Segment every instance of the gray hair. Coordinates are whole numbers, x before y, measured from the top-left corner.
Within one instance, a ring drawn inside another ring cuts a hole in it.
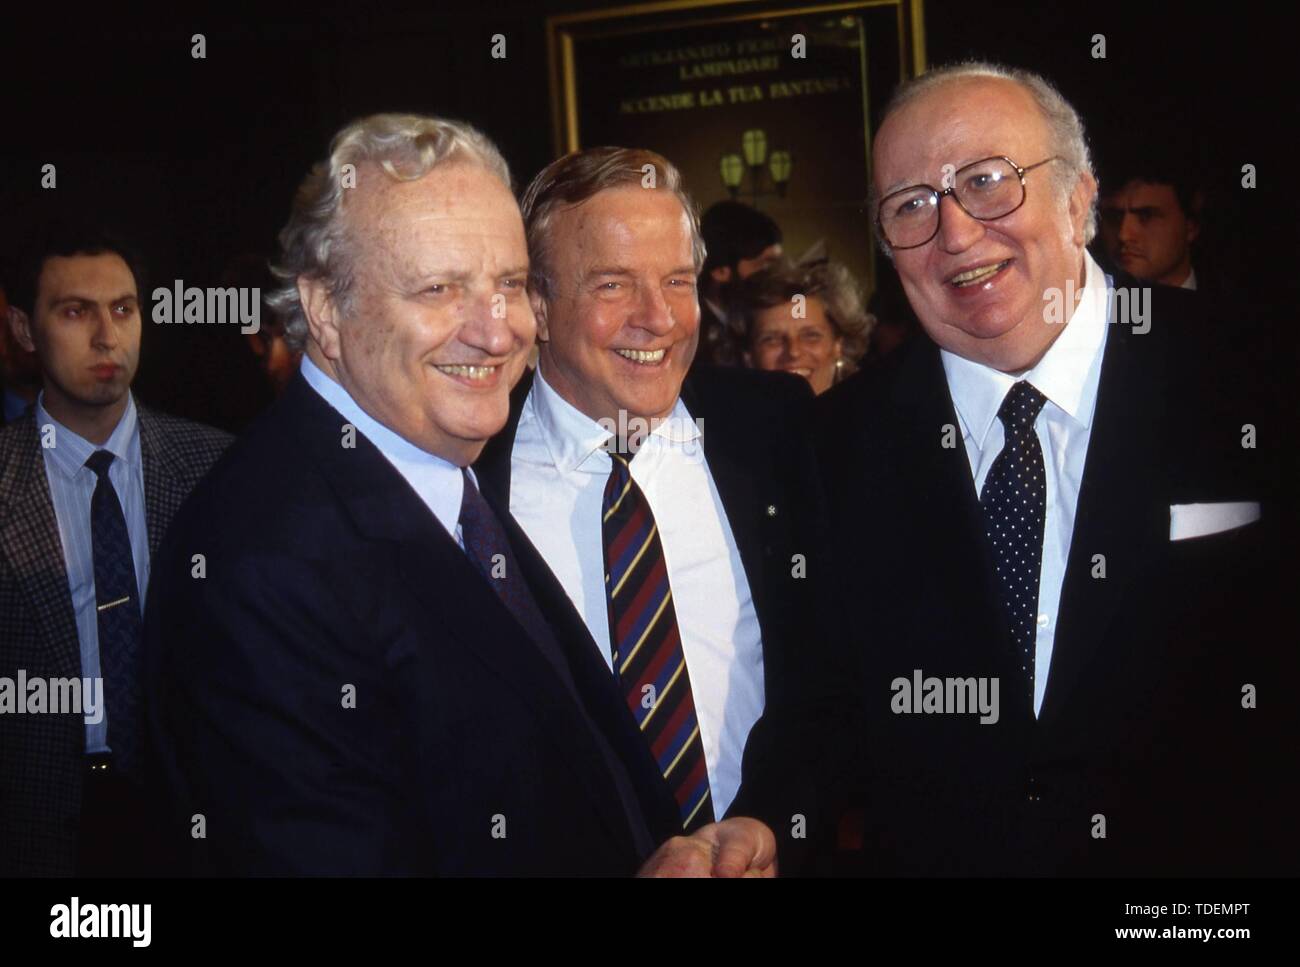
[[[758,315],[764,310],[778,306],[790,306],[794,297],[799,294],[807,299],[815,297],[821,301],[834,334],[841,339],[845,376],[851,375],[868,349],[870,334],[877,321],[875,316],[864,309],[860,288],[846,265],[832,261],[795,263],[788,259],[782,259],[753,274],[740,284],[727,326],[732,345],[733,360],[752,347]]]
[[[629,185],[645,185],[646,177],[653,173],[653,188],[670,191],[680,201],[689,219],[694,269],[698,276],[707,255],[697,207],[685,190],[679,170],[663,156],[650,150],[603,146],[573,152],[553,161],[534,178],[523,194],[521,204],[530,257],[530,287],[544,299],[550,299],[554,293],[549,239],[552,219],[558,211],[578,207],[602,190]]]
[[[507,163],[491,140],[473,127],[461,122],[411,114],[383,113],[356,120],[338,131],[331,141],[328,157],[313,167],[296,192],[287,224],[279,234],[280,254],[270,267],[280,284],[264,298],[284,320],[285,339],[295,350],[305,346],[309,330],[296,283],[300,277],[326,279],[331,298],[346,308],[350,303],[356,257],[342,216],[346,187],[356,184],[356,167],[364,162],[377,163],[388,176],[399,181],[416,181],[438,165],[451,160],[468,160],[482,165],[500,178],[509,189],[512,185]]]
[[[897,88],[886,106],[881,123],[913,101],[947,83],[968,79],[993,78],[1008,80],[1021,86],[1032,96],[1048,129],[1050,153],[1065,161],[1053,171],[1052,182],[1060,202],[1065,204],[1079,177],[1085,172],[1096,178],[1082,120],[1078,113],[1051,83],[1041,76],[1030,71],[983,61],[970,60],[935,69],[903,83]],[[1084,224],[1085,244],[1092,242],[1097,230],[1097,198],[1095,194]],[[873,180],[869,190],[868,209],[874,222],[880,199]],[[886,255],[892,258],[893,254],[887,242],[878,236],[877,241]]]

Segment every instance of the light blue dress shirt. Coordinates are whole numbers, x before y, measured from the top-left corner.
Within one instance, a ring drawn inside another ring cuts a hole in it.
[[[136,574],[138,607],[142,610],[143,590],[147,588],[150,564],[141,449],[137,410],[131,395],[120,421],[104,445],[99,448],[52,418],[43,406],[43,391],[36,401],[35,419],[42,441],[43,460],[58,526],[80,646],[82,678],[101,678],[91,527],[91,500],[98,480],[94,472],[85,466],[86,460],[99,449],[110,450],[116,456],[107,473],[115,490],[125,518]],[[86,723],[86,752],[91,753],[110,751],[107,741],[108,711],[104,708],[98,722]]]
[[[454,464],[415,445],[366,413],[342,386],[317,367],[308,356],[303,355],[300,369],[309,385],[361,435],[368,439],[397,470],[448,533],[464,548],[459,519],[463,493],[462,470]],[[340,446],[343,438],[340,429]]]

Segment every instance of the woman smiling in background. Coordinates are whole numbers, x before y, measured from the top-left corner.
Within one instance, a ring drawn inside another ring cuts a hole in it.
[[[869,335],[876,319],[864,310],[857,285],[845,265],[825,261],[802,265],[783,260],[747,279],[739,295],[738,332],[735,331],[746,366],[767,370],[784,370],[806,378],[817,395],[854,371],[867,348]]]

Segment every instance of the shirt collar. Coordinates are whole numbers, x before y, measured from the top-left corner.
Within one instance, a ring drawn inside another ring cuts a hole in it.
[[[580,469],[595,473],[607,473],[610,466],[605,451],[606,444],[621,427],[593,420],[566,400],[547,382],[539,364],[526,405],[530,407],[554,465],[565,473]],[[643,445],[680,446],[699,438],[702,431],[679,396],[668,417],[654,422]]]
[[[85,465],[86,460],[98,450],[107,450],[113,453],[115,459],[133,469],[140,469],[141,455],[138,430],[138,415],[132,394],[128,391],[127,404],[119,421],[103,446],[97,446],[65,426],[51,416],[43,405],[44,391],[38,395],[35,407],[35,418],[38,431],[45,425],[52,425],[55,429],[53,446],[44,450],[48,463],[61,475],[70,480],[83,471],[94,474]]]
[[[1020,376],[1005,373],[942,349],[941,356],[951,395],[965,434],[969,434],[982,449],[1006,394],[1017,381],[1028,381],[1052,403],[1082,427],[1089,428],[1093,416],[1109,316],[1109,293],[1113,284],[1085,249],[1084,256],[1085,283],[1079,301],[1062,331],[1036,366]]]
[[[1197,290],[1197,281],[1194,268],[1191,268],[1187,277],[1179,286],[1181,288],[1194,291]]]
[[[326,374],[304,353],[301,370],[308,384],[333,408],[367,438],[398,471],[450,534],[454,534],[459,519],[463,493],[463,477],[461,469],[452,463],[415,445],[369,415],[340,384]]]

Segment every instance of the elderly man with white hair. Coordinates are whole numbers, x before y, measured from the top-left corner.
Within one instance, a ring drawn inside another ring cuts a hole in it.
[[[754,769],[739,800],[773,823],[821,805],[819,830],[840,869],[915,875],[1259,872],[1275,861],[1281,782],[1260,764],[1277,722],[1255,708],[1254,688],[1277,677],[1266,644],[1277,603],[1266,568],[1277,532],[1263,491],[1271,445],[1252,436],[1270,410],[1239,391],[1250,373],[1211,345],[1194,296],[1105,275],[1084,248],[1094,234],[1096,186],[1080,117],[1050,83],[1028,72],[975,62],[933,71],[902,86],[888,106],[874,143],[872,216],[925,335],[884,367],[848,380],[822,397],[819,450],[830,501],[846,615],[841,663],[812,676],[807,708],[833,694],[862,716],[858,726],[823,736],[809,717],[768,722],[750,740]],[[836,770],[806,753],[834,743],[841,747]]]
[[[209,476],[177,518],[155,568],[145,635],[153,722],[167,778],[199,870],[239,874],[553,874],[772,875],[775,848],[770,831],[748,818],[708,825],[687,838],[653,761],[578,614],[507,511],[484,498],[469,466],[507,418],[509,396],[535,340],[535,321],[527,298],[528,250],[506,163],[486,137],[462,123],[406,115],[375,115],[345,127],[298,191],[275,269],[284,286],[273,296],[290,340],[305,348],[301,370],[275,407]]]

